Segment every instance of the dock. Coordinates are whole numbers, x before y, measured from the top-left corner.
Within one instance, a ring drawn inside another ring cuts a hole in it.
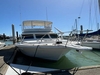
[[[13,45],[5,47],[1,49],[0,50],[0,75],[5,75],[6,72],[8,68],[8,64],[7,63],[12,61],[12,59],[14,55],[15,46]]]
[[[48,75],[100,75],[100,65],[96,65],[94,66],[88,66],[80,67],[76,67],[72,69],[66,70],[60,70],[55,72],[45,73],[41,74],[43,75],[47,74]],[[13,45],[9,45],[11,46],[7,46],[2,49],[0,49],[0,75],[5,75],[6,72],[9,66],[8,64],[12,62],[16,53],[17,50],[15,46]],[[34,74],[37,75],[41,75],[39,74]]]

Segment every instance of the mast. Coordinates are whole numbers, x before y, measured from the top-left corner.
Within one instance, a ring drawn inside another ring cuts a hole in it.
[[[75,19],[76,27],[76,33],[77,31],[77,19]]]

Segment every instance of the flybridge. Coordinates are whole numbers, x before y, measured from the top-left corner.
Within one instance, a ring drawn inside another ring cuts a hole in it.
[[[23,32],[32,31],[51,31],[52,27],[52,22],[48,21],[36,20],[30,20],[26,21],[23,21],[23,26],[22,24],[23,28]]]

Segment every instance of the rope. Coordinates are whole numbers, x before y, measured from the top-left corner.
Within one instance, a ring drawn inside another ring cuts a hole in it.
[[[10,61],[13,56],[13,54],[14,54],[17,47],[15,47],[13,52],[8,61],[3,63],[0,67],[0,70],[6,63],[10,65],[9,66],[19,75],[21,75],[15,70],[14,70],[15,69],[11,67],[10,62]],[[1,72],[0,75],[2,75]]]
[[[95,52],[92,50],[91,52],[95,54],[100,57],[100,55]]]
[[[7,63],[8,63],[11,68],[19,75],[22,75],[20,74],[11,66],[9,62],[13,55],[17,47],[16,47],[10,58]],[[29,66],[26,71],[26,73],[27,73],[29,69],[33,62],[32,60]],[[38,49],[39,45],[36,47],[36,50],[34,56],[34,58]]]
[[[34,58],[36,54],[39,46],[39,44],[36,48],[34,56]]]
[[[83,0],[81,8],[79,15],[80,16],[81,15],[84,4],[84,1],[86,0]]]
[[[26,71],[26,73],[27,73],[29,69],[33,62],[32,60],[29,66]]]
[[[19,75],[20,75],[13,67],[9,64],[10,67]]]
[[[98,2],[94,1],[94,5],[95,15],[96,25],[98,23],[97,12],[97,3]],[[98,31],[98,26],[97,29]]]
[[[92,1],[90,0],[89,9],[89,29],[90,27],[91,23],[90,25],[91,21],[91,13]]]
[[[10,67],[19,75],[21,75],[10,65],[10,61],[13,56],[15,52],[18,48],[19,47],[15,47],[15,48],[11,56],[7,62],[7,65],[8,63]]]
[[[5,61],[0,67],[0,70],[4,65],[5,63],[6,65]]]
[[[32,60],[29,66],[26,71],[26,73],[27,73],[29,69],[33,62]],[[34,56],[34,58],[36,54],[39,46],[39,44],[36,48],[36,50]]]

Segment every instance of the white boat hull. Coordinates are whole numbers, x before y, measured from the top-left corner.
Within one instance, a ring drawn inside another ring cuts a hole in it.
[[[25,43],[23,44],[18,44],[16,45],[20,50],[22,53],[28,56],[32,57],[36,57],[44,59],[52,60],[57,61],[58,60],[67,53],[70,52],[68,51],[72,49],[77,50],[92,50],[92,48],[90,47],[86,47],[78,45],[70,45],[70,44],[66,46],[62,44],[55,44],[57,45],[49,44],[33,44],[35,45],[31,44],[27,44]]]
[[[36,57],[44,59],[57,61],[58,60],[68,52],[71,48],[66,47],[61,45],[57,46],[49,45],[33,45],[29,44],[31,45],[27,44],[26,45],[24,44],[20,45],[17,45],[17,46],[23,54],[28,55],[26,56]]]
[[[82,43],[81,44],[81,45],[91,47],[96,49],[100,49],[100,42],[84,42]]]

